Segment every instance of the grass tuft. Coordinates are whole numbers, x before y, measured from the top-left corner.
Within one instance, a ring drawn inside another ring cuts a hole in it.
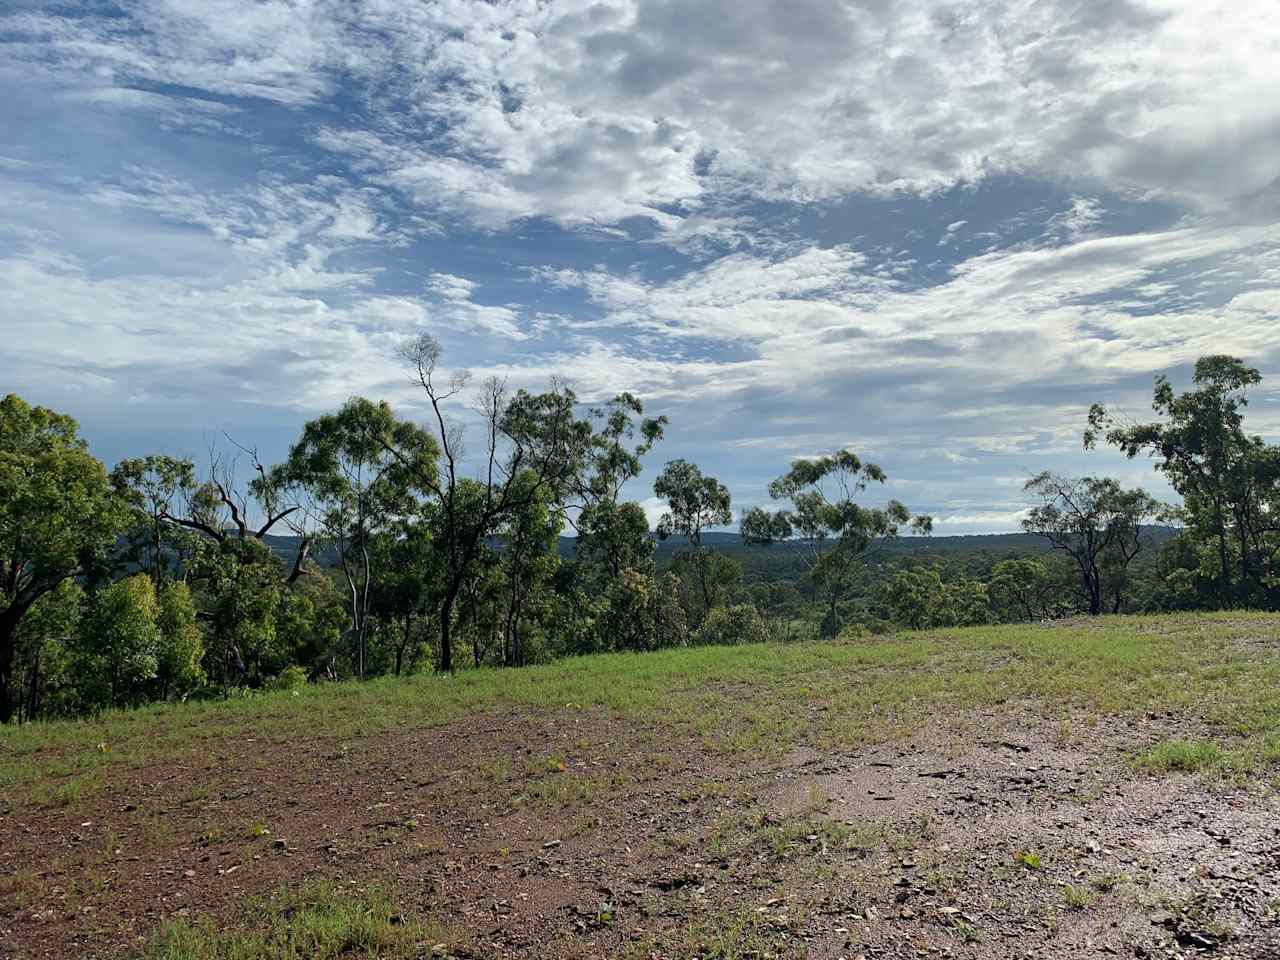
[[[327,882],[313,882],[295,892],[283,891],[250,907],[237,924],[179,919],[168,922],[159,930],[143,954],[143,960],[335,960],[358,957],[376,957],[382,960],[415,960],[438,942],[448,943],[448,932],[402,914],[385,891],[375,887],[364,891],[346,890]]]
[[[1216,743],[1205,741],[1172,740],[1160,743],[1141,754],[1137,761],[1140,768],[1156,773],[1177,772],[1198,773],[1218,768],[1224,761],[1224,752]]]

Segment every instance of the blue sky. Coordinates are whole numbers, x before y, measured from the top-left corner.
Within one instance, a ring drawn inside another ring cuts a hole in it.
[[[424,329],[443,341],[446,365],[536,388],[563,374],[587,401],[630,389],[673,423],[632,496],[643,499],[662,460],[684,455],[727,482],[739,507],[752,506],[792,458],[847,447],[887,468],[885,494],[936,516],[940,534],[1011,529],[1025,505],[1020,485],[1034,471],[1111,472],[1165,494],[1145,465],[1079,449],[1085,409],[1096,399],[1143,417],[1156,372],[1183,382],[1197,355],[1231,351],[1269,375],[1250,410],[1254,430],[1280,435],[1280,40],[1271,0],[989,0],[516,2],[365,0],[142,0],[125,4],[9,1],[0,13],[0,386],[75,415],[103,460],[155,451],[201,455],[224,432],[279,457],[305,420],[357,393],[387,399],[413,417],[422,408],[394,354],[399,342]]]

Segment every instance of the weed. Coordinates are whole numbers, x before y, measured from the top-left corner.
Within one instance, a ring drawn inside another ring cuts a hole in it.
[[[1013,855],[1013,860],[1028,870],[1040,870],[1043,866],[1043,861],[1041,855],[1029,850],[1024,851],[1016,851]]]
[[[1116,889],[1123,881],[1127,879],[1123,874],[1108,872],[1109,873],[1098,874],[1091,878],[1090,885],[1096,890],[1102,893],[1108,893]]]
[[[1152,772],[1169,772],[1174,771],[1192,773],[1206,771],[1220,766],[1224,759],[1223,751],[1215,742],[1176,740],[1157,744],[1139,756],[1137,762],[1139,767]]]
[[[348,890],[329,883],[311,883],[296,892],[283,891],[266,900],[251,904],[236,923],[178,920],[164,924],[143,953],[144,960],[321,960],[334,960],[356,955],[396,960],[409,960],[423,955],[423,945],[448,944],[457,938],[452,932],[398,911],[387,892],[379,888]]]
[[[1071,910],[1083,910],[1095,902],[1096,896],[1093,892],[1085,888],[1068,884],[1063,887],[1063,897],[1066,904]]]

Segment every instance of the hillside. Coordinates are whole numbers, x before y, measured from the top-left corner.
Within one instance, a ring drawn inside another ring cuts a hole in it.
[[[1053,548],[1044,538],[1024,533],[1004,533],[949,536],[906,536],[886,543],[881,550],[889,556],[950,555],[981,553],[996,555],[1031,555],[1049,552]],[[713,531],[703,535],[704,545],[731,555],[747,554],[765,556],[805,550],[806,546],[796,542],[784,542],[765,547],[744,543],[739,534]],[[297,549],[298,537],[268,535],[263,539],[281,559],[291,560]],[[655,537],[655,555],[659,562],[669,558],[688,543],[686,538],[677,535],[664,540]],[[1153,544],[1158,544],[1177,534],[1177,528],[1163,526],[1144,527],[1144,536]],[[558,542],[558,552],[563,558],[572,559],[576,552],[576,537],[561,536]],[[322,562],[337,562],[322,551],[320,558]]]
[[[321,686],[224,702],[155,707],[79,722],[0,729],[0,957],[264,958],[269,957],[845,957],[1178,956],[1219,947],[1230,957],[1275,957],[1280,878],[1275,867],[1273,765],[1280,754],[1280,620],[1271,614],[1125,618],[910,634],[864,643],[722,647],[569,659],[545,667]]]

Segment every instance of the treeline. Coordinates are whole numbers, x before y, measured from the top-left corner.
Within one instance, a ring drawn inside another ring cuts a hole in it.
[[[91,455],[73,420],[10,395],[0,402],[0,721],[67,716],[167,699],[227,696],[318,681],[490,664],[514,667],[582,653],[823,636],[891,629],[1053,618],[1076,612],[1274,605],[1276,449],[1244,433],[1240,413],[1258,374],[1232,358],[1210,357],[1196,365],[1196,389],[1177,397],[1163,378],[1156,383],[1157,424],[1118,424],[1099,406],[1090,411],[1086,445],[1107,441],[1133,456],[1151,454],[1185,502],[1174,510],[1106,478],[1033,477],[1026,488],[1036,501],[1023,526],[1055,548],[1047,556],[888,562],[883,547],[905,532],[928,535],[932,523],[895,500],[876,508],[858,502],[885,472],[847,451],[795,463],[770,486],[773,509],[753,508],[739,517],[743,539],[764,551],[788,543],[776,566],[744,563],[705,544],[704,533],[735,520],[728,488],[684,459],[667,462],[652,486],[667,507],[655,534],[682,543],[670,562],[658,567],[644,509],[622,497],[669,426],[629,393],[585,410],[564,383],[534,394],[491,379],[473,391],[465,374],[441,377],[439,344],[423,336],[403,351],[429,410],[425,424],[401,418],[386,404],[357,398],[307,424],[283,463],[265,464],[249,446],[210,454],[207,465],[162,454],[126,460],[109,470]],[[1182,523],[1185,531],[1156,548],[1142,531],[1154,520]],[[578,537],[573,558],[561,557],[557,539],[567,529]],[[295,547],[288,558],[272,551],[267,541],[283,533]],[[474,419],[465,435],[457,415],[468,402]]]

